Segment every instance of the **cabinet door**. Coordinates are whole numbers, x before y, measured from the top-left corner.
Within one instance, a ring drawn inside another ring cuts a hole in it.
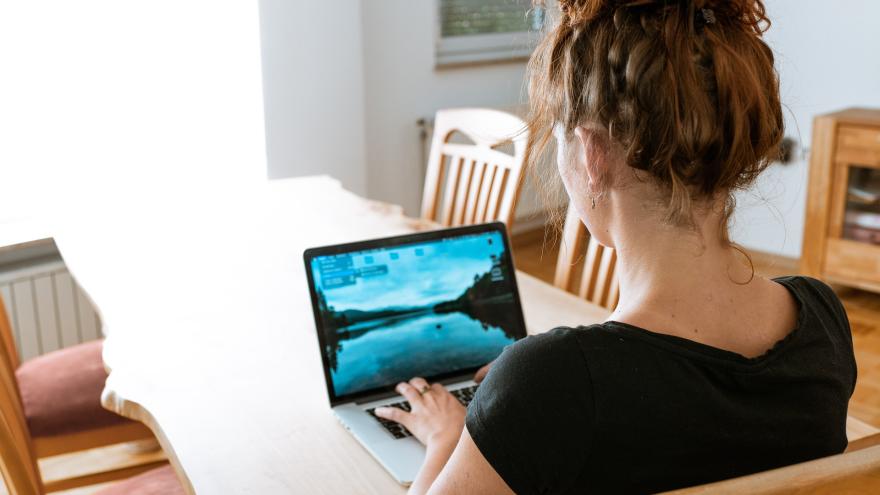
[[[831,207],[824,267],[824,273],[830,279],[871,289],[880,288],[880,128],[842,126],[839,130],[831,198]]]

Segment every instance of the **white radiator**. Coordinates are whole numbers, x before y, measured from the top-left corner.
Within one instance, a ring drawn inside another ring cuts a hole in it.
[[[70,275],[63,261],[58,259],[0,269],[0,295],[5,303],[19,354],[22,361],[51,351],[101,337],[99,317],[89,300]]]

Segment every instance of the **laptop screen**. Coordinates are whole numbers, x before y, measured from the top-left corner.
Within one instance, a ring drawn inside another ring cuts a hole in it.
[[[504,347],[525,335],[510,256],[503,230],[496,227],[475,232],[471,228],[456,236],[451,230],[441,237],[434,233],[404,237],[405,242],[395,243],[393,238],[381,241],[381,245],[306,257],[325,366],[335,399],[393,387],[396,383],[418,376],[433,378],[454,375],[476,369],[497,357]]]

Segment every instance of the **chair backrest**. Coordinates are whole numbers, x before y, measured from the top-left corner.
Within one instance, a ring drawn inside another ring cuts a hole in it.
[[[880,476],[880,445],[854,451],[728,480],[669,492],[665,494],[688,495],[748,494],[755,495],[799,494],[860,493],[876,493]]]
[[[0,380],[7,382],[10,392],[10,399],[23,411],[20,392],[15,373],[19,366],[17,353],[15,348],[9,319],[6,312],[3,298],[0,295],[0,367],[3,371]]]
[[[446,226],[466,225],[499,220],[511,226],[523,178],[522,172],[528,135],[526,123],[516,116],[497,110],[474,108],[439,110],[436,115],[422,202],[422,217]],[[459,144],[450,141],[458,132],[474,144]],[[513,144],[513,156],[495,148],[508,143]]]
[[[12,365],[13,369],[17,369],[20,363],[18,353],[16,349],[11,326],[2,296],[0,296],[0,353],[3,353]]]
[[[563,230],[556,267],[554,282],[556,286],[575,294],[607,309],[612,310],[616,307],[619,296],[619,288],[616,270],[616,255],[613,249],[602,246],[592,236],[588,236],[588,232],[574,207],[569,205]]]
[[[42,493],[43,488],[37,465],[31,438],[26,422],[15,374],[15,370],[4,348],[0,352],[0,377],[0,467],[9,495],[38,495]],[[0,332],[9,330],[9,323],[4,310],[0,309]],[[8,345],[0,338],[0,348]],[[0,299],[0,308],[2,308],[2,299]]]

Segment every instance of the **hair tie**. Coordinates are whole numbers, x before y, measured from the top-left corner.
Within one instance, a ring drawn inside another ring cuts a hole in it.
[[[712,24],[716,23],[716,18],[713,10],[708,8],[704,8],[699,11],[705,24]]]

